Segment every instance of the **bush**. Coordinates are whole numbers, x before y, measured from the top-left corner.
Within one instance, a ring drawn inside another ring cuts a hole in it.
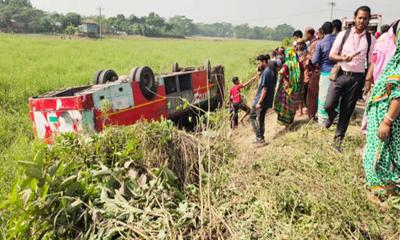
[[[168,121],[149,123],[140,123],[130,127],[113,127],[92,138],[78,137],[72,134],[63,135],[51,148],[41,145],[37,149],[37,153],[33,161],[22,161],[18,163],[24,168],[25,176],[18,179],[7,199],[0,206],[0,219],[2,234],[5,238],[22,239],[113,239],[120,237],[132,239],[137,238],[166,238],[173,239],[179,235],[186,238],[198,235],[201,228],[202,199],[199,194],[202,182],[206,184],[200,175],[209,176],[212,172],[202,172],[209,162],[214,163],[209,171],[214,171],[227,157],[226,146],[221,145],[225,142],[215,137],[211,140],[207,137],[199,135],[198,137],[177,129]]]

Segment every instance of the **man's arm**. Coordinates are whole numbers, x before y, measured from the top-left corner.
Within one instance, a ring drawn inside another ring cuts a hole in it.
[[[255,80],[257,79],[258,75],[257,73],[254,77],[253,75],[253,78],[252,78],[245,83],[243,84],[243,88],[245,88],[252,84],[254,81]]]
[[[321,49],[320,45],[322,44],[319,43],[318,42],[314,53],[312,57],[311,62],[313,65],[317,65],[315,64],[319,63],[320,58],[321,54],[320,49]]]
[[[271,77],[270,74],[266,75],[268,74],[263,74],[262,77],[262,82],[263,86],[262,90],[261,95],[256,106],[256,109],[260,109],[262,104],[266,97],[267,93],[268,80],[269,82]]]
[[[344,62],[349,62],[352,60],[353,56],[349,56],[343,55],[344,56],[339,55],[339,51],[345,34],[345,32],[341,32],[337,37],[335,40],[329,55],[330,60],[337,62],[341,62],[346,61]]]
[[[257,109],[260,109],[261,108],[261,104],[262,104],[267,94],[267,89],[268,88],[264,87],[262,88],[262,92],[259,100],[256,106]]]

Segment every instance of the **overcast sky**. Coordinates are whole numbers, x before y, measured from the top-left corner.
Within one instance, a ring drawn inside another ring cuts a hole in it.
[[[98,14],[97,8],[101,6],[105,15],[109,17],[121,13],[127,16],[134,14],[137,16],[143,16],[153,11],[164,17],[171,17],[177,15],[184,15],[192,19],[196,22],[203,22],[208,23],[225,21],[235,24],[248,23],[253,26],[271,26],[273,27],[282,23],[287,23],[297,28],[303,29],[308,26],[318,27],[325,21],[330,19],[330,0],[216,0],[31,0],[31,3],[38,8],[46,11],[63,13],[72,12],[76,12],[83,15],[93,15]],[[333,14],[334,18],[342,18],[346,16],[351,17],[355,9],[361,5],[367,5],[372,8],[372,12],[382,14],[384,23],[388,23],[400,17],[400,0],[333,0],[336,4]]]

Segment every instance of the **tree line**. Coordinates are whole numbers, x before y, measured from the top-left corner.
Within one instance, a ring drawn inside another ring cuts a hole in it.
[[[78,26],[88,19],[93,20],[102,26],[102,34],[119,34],[138,35],[160,37],[184,37],[197,35],[213,37],[232,38],[259,39],[281,40],[291,35],[295,29],[291,26],[286,24],[281,24],[274,28],[268,27],[251,26],[247,24],[235,25],[224,22],[220,22],[208,24],[204,23],[194,23],[193,20],[183,16],[175,16],[168,19],[164,18],[153,12],[145,16],[139,17],[134,15],[126,16],[120,13],[116,16],[110,17],[89,16],[85,17],[75,13],[62,14],[46,12],[33,7],[29,0],[0,0],[0,32],[27,33],[60,33],[73,34],[78,31]]]

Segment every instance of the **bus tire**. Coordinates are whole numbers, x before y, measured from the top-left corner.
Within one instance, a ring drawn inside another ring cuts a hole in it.
[[[116,72],[115,71],[111,69],[107,69],[107,70],[102,71],[99,77],[99,81],[98,79],[99,84],[106,84],[108,82],[112,82],[118,80],[118,76]]]
[[[94,85],[99,84],[99,78],[101,74],[104,70],[101,70],[97,71],[94,75],[92,79],[92,82]]]
[[[152,100],[155,96],[156,94],[157,88],[153,71],[150,67],[144,66],[145,67],[140,67],[135,74],[135,81],[138,82],[143,96],[148,100]]]

